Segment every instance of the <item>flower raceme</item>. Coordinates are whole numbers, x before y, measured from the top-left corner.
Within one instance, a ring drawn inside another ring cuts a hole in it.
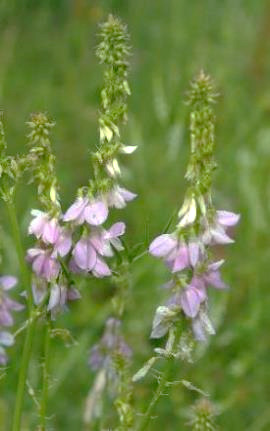
[[[214,222],[210,224],[202,221],[202,226],[207,225],[207,230],[204,230],[197,238],[193,236],[188,240],[181,238],[181,231],[177,230],[171,234],[163,234],[154,239],[150,245],[149,250],[150,254],[155,257],[163,259],[173,276],[173,279],[165,286],[173,293],[165,305],[170,309],[181,309],[187,318],[197,319],[193,327],[196,331],[195,336],[202,338],[202,330],[196,330],[199,325],[198,320],[199,313],[201,308],[207,306],[207,289],[211,286],[218,289],[224,289],[228,286],[221,280],[220,268],[225,260],[214,262],[208,262],[208,254],[206,248],[210,245],[230,243],[234,241],[226,234],[226,229],[238,223],[239,219],[239,215],[228,211],[217,211]],[[185,281],[181,277],[181,273],[189,268],[192,272],[192,276],[189,282]],[[155,339],[155,331],[152,335]]]
[[[6,365],[8,358],[6,353],[5,348],[10,346],[14,344],[14,338],[12,334],[5,329],[11,327],[14,322],[13,317],[11,313],[14,311],[21,311],[24,307],[23,305],[14,300],[9,297],[8,291],[17,285],[17,281],[16,277],[11,276],[1,276],[0,279],[0,365]]]
[[[185,197],[184,202],[178,214],[178,221],[174,232],[163,234],[154,239],[149,248],[149,253],[155,257],[163,259],[172,274],[172,279],[165,285],[171,294],[165,306],[158,307],[156,313],[153,324],[152,337],[157,338],[164,335],[181,315],[181,310],[186,318],[190,319],[195,337],[201,340],[205,339],[207,334],[214,334],[214,329],[207,313],[208,288],[224,289],[228,286],[221,279],[220,269],[225,260],[213,261],[214,250],[210,247],[233,243],[229,230],[238,223],[240,216],[232,212],[221,210],[215,210],[212,203],[212,177],[216,164],[213,157],[214,145],[214,116],[212,106],[216,98],[210,78],[202,72],[192,84],[188,102],[193,107],[190,115],[191,145],[191,154],[186,176],[190,184]]]

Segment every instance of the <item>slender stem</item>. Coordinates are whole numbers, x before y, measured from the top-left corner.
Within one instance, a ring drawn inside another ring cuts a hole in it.
[[[13,420],[12,431],[21,431],[21,420],[22,410],[24,395],[25,386],[27,375],[28,368],[31,354],[35,325],[35,319],[33,319],[27,327],[22,356],[22,358],[20,366],[20,370],[17,389],[16,399]]]
[[[159,381],[156,391],[155,391],[146,411],[145,412],[143,416],[142,420],[137,429],[137,431],[142,431],[146,430],[148,426],[152,416],[152,413],[155,407],[163,393],[163,391],[167,383],[168,369],[160,376]]]
[[[47,410],[48,399],[49,379],[50,354],[51,338],[51,332],[50,323],[48,320],[45,327],[44,342],[44,351],[43,374],[43,379],[42,396],[40,406],[40,431],[46,431],[46,427],[47,417],[46,418]]]
[[[21,238],[16,211],[15,207],[13,202],[9,200],[6,203],[11,227],[13,236],[15,242],[16,248],[19,264],[22,281],[23,287],[27,293],[27,300],[28,304],[29,314],[30,315],[33,305],[32,291],[31,290],[29,272],[25,260],[25,254],[22,243]]]
[[[18,257],[22,281],[23,287],[27,291],[27,296],[29,319],[29,324],[26,331],[22,356],[20,367],[18,382],[16,397],[12,427],[12,431],[20,431],[21,427],[21,419],[24,395],[26,378],[31,354],[35,324],[34,326],[35,319],[32,319],[32,314],[33,302],[28,270],[25,261],[24,251],[22,243],[15,207],[13,202],[9,200],[6,203],[11,227]]]

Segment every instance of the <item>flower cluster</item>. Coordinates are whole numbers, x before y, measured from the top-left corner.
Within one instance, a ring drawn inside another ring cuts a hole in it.
[[[53,319],[57,312],[63,310],[66,306],[66,302],[81,298],[80,294],[71,284],[62,268],[63,263],[62,259],[69,254],[72,244],[72,237],[71,233],[66,226],[61,225],[62,217],[61,212],[61,208],[58,196],[58,186],[57,179],[55,175],[55,158],[52,152],[49,136],[54,123],[49,120],[45,114],[40,113],[32,116],[31,121],[28,123],[31,129],[29,136],[32,147],[30,151],[28,163],[28,169],[31,169],[33,176],[37,183],[39,199],[45,211],[33,210],[31,213],[33,217],[29,225],[28,233],[35,236],[37,241],[36,246],[27,250],[27,261],[31,263],[33,272],[35,276],[32,285],[33,295],[35,303],[38,304],[48,299],[47,306],[47,310],[51,312]]]
[[[14,342],[14,338],[12,334],[5,329],[10,328],[13,324],[13,320],[12,311],[21,311],[24,307],[23,305],[14,300],[9,297],[8,291],[14,287],[17,283],[17,279],[12,276],[1,276],[0,279],[0,365],[6,365],[8,359],[5,351],[5,347],[11,346]]]
[[[126,121],[127,111],[126,99],[130,92],[127,80],[129,49],[127,28],[116,18],[110,15],[108,19],[101,27],[101,41],[97,49],[97,55],[100,61],[105,66],[104,81],[104,86],[101,92],[101,105],[99,122],[100,134],[100,140],[97,151],[92,153],[93,179],[89,181],[89,186],[79,189],[77,198],[64,215],[63,219],[73,231],[76,226],[82,226],[80,238],[75,245],[72,251],[72,256],[70,267],[72,271],[90,273],[94,276],[100,278],[111,275],[111,270],[103,258],[113,256],[113,250],[121,251],[123,248],[119,237],[125,233],[125,226],[123,222],[118,222],[106,230],[101,226],[108,220],[109,208],[123,209],[126,204],[134,199],[137,195],[118,184],[121,171],[117,156],[122,153],[129,154],[136,150],[136,146],[126,146],[121,142],[119,126]]]
[[[165,306],[158,307],[153,324],[152,337],[157,338],[163,336],[178,318],[181,311],[192,321],[192,327],[196,339],[204,340],[207,334],[214,334],[215,332],[207,312],[208,287],[224,290],[227,286],[221,278],[220,269],[225,260],[214,261],[212,247],[221,244],[232,244],[233,240],[229,235],[229,230],[238,223],[240,216],[232,212],[221,210],[216,211],[212,203],[211,193],[212,175],[215,164],[213,159],[214,137],[214,119],[211,105],[214,101],[215,97],[209,77],[202,72],[194,83],[193,81],[189,100],[193,109],[191,115],[191,157],[187,172],[186,177],[191,184],[188,190],[183,204],[178,214],[178,222],[174,232],[158,236],[151,244],[149,248],[150,254],[158,258],[162,258],[172,274],[172,278],[165,286],[170,292],[170,296]]]
[[[101,226],[107,218],[108,214],[108,204],[104,197],[99,199],[90,199],[79,197],[71,206],[64,215],[63,220],[69,223],[70,226],[83,225],[83,231],[81,236],[75,245],[72,251],[72,258],[70,262],[70,269],[74,272],[79,272],[90,273],[94,276],[100,278],[111,275],[111,270],[103,258],[108,257],[112,257],[114,249],[120,252],[123,248],[120,238],[125,232],[125,224],[121,222],[116,223],[107,230]]]
[[[126,360],[129,360],[132,354],[132,352],[130,348],[125,341],[121,333],[121,321],[112,317],[107,320],[105,330],[103,335],[99,343],[93,346],[90,352],[89,359],[89,364],[91,368],[95,371],[102,368],[106,369],[109,374],[114,368],[113,364],[116,357],[120,356]]]

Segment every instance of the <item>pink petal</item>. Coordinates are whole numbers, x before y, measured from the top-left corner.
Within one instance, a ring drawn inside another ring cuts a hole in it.
[[[181,302],[181,306],[185,314],[189,317],[194,318],[197,314],[199,310],[200,306],[200,299],[198,294],[196,290],[190,287],[188,287],[181,293],[181,297],[180,302]]]
[[[72,221],[76,221],[78,225],[79,224],[82,224],[84,221],[83,213],[85,208],[89,202],[88,199],[79,197],[76,200],[70,207],[67,211],[63,217],[64,222]]]
[[[84,215],[87,222],[91,225],[92,225],[96,226],[101,224],[104,223],[108,216],[108,208],[106,204],[102,201],[94,201],[88,205],[87,206],[84,211]]]
[[[234,240],[229,237],[226,233],[223,228],[217,226],[217,227],[211,229],[211,234],[213,242],[217,244],[227,244],[234,243]]]
[[[45,263],[46,258],[45,254],[39,254],[33,261],[32,267],[34,272],[39,276],[43,276],[44,265]]]
[[[102,278],[106,276],[110,276],[111,275],[111,271],[107,264],[101,259],[97,257],[95,266],[94,267],[92,271],[93,275],[98,278]]]
[[[0,325],[5,326],[12,326],[14,322],[13,318],[10,312],[4,308],[0,309]]]
[[[103,236],[97,233],[96,234],[92,234],[89,239],[89,240],[92,245],[100,255],[109,257],[113,256],[113,251],[108,240],[105,240]]]
[[[172,272],[174,273],[182,270],[189,266],[189,254],[188,247],[184,245],[185,246],[180,246],[180,248],[178,249],[176,257],[173,264]]]
[[[81,269],[88,271],[92,270],[96,262],[97,257],[95,249],[92,246],[90,242],[86,239],[81,239],[76,245],[73,251],[73,254],[76,265]]]
[[[50,281],[54,279],[58,276],[60,269],[60,264],[57,260],[50,257],[51,256],[46,256],[43,267],[43,277],[48,281]]]
[[[221,275],[219,271],[217,270],[215,271],[210,271],[205,274],[204,277],[205,282],[214,287],[218,289],[224,289],[228,288],[228,285],[221,279]]]
[[[169,234],[163,234],[154,239],[152,243],[150,245],[149,250],[150,254],[151,254],[156,257],[162,257],[166,256],[173,251],[174,247],[175,249],[177,245],[177,240],[174,238]]]
[[[240,215],[232,212],[222,210],[218,210],[220,211],[217,211],[217,222],[222,225],[227,227],[228,226],[233,226],[238,223],[240,219]]]
[[[113,224],[107,232],[105,233],[104,238],[108,239],[115,238],[116,238],[123,235],[125,233],[126,227],[125,223],[121,222],[116,222],[118,223]]]
[[[72,244],[72,240],[71,235],[69,232],[63,232],[60,236],[55,246],[55,251],[62,257],[66,256],[69,252],[71,248]]]
[[[126,205],[126,203],[124,199],[119,192],[117,188],[114,188],[109,192],[107,197],[108,205],[112,207],[114,207],[118,209],[123,209]]]
[[[48,219],[46,213],[40,212],[30,223],[28,230],[28,233],[31,234],[35,235],[38,238],[40,238],[43,233],[44,227]]]
[[[196,242],[191,242],[188,244],[189,256],[190,262],[193,267],[195,267],[197,264],[199,260],[200,254],[200,248],[198,243]]]
[[[226,260],[222,259],[221,260],[214,262],[209,265],[208,266],[208,271],[214,271],[218,270],[224,263],[225,261]]]
[[[4,301],[8,309],[16,311],[20,311],[24,309],[25,308],[24,305],[23,305],[16,301],[6,297]]]
[[[134,193],[122,187],[118,187],[118,190],[121,195],[126,202],[127,202],[131,201],[137,197],[137,194]]]
[[[14,339],[13,335],[8,332],[4,331],[0,331],[0,345],[8,346],[8,347],[13,345],[14,343]]]
[[[17,278],[13,276],[4,276],[0,277],[0,285],[3,289],[4,290],[8,290],[13,288],[17,283]]]
[[[53,285],[51,288],[50,292],[50,296],[49,301],[47,308],[48,311],[52,310],[52,309],[60,304],[60,287],[57,285]]]
[[[67,299],[70,301],[77,300],[81,298],[81,295],[79,291],[75,288],[69,288],[67,292]]]
[[[45,243],[54,244],[56,243],[60,234],[60,228],[56,219],[51,219],[46,223],[44,224],[44,228],[42,236],[42,238]]]

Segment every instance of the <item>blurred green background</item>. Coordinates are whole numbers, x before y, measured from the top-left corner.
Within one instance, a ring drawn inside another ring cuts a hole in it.
[[[89,153],[96,145],[98,138],[97,121],[100,90],[102,86],[102,69],[95,56],[97,25],[111,12],[117,14],[128,24],[133,50],[130,83],[132,90],[129,106],[129,124],[123,129],[124,141],[129,145],[138,145],[140,149],[131,157],[125,158],[124,184],[139,195],[137,200],[114,217],[126,219],[128,226],[127,242],[132,245],[143,242],[146,246],[153,237],[162,231],[173,211],[180,206],[185,190],[184,174],[189,150],[188,123],[188,108],[184,102],[190,80],[202,67],[215,78],[220,97],[216,108],[217,120],[217,158],[219,165],[215,180],[217,207],[240,212],[243,218],[236,234],[237,242],[225,251],[227,259],[223,277],[232,285],[229,293],[212,292],[211,312],[217,327],[217,334],[206,348],[202,348],[195,363],[188,366],[176,363],[173,370],[175,380],[185,378],[210,393],[221,414],[218,421],[222,430],[266,431],[270,429],[270,338],[269,334],[270,314],[269,276],[270,152],[270,3],[266,0],[151,0],[0,0],[0,102],[4,110],[9,151],[13,154],[25,151],[27,128],[25,124],[31,112],[46,111],[57,121],[54,138],[57,167],[62,190],[63,209],[67,207],[74,198],[77,187],[87,182],[91,172]],[[69,328],[78,343],[69,347],[59,339],[54,341],[54,354],[51,361],[52,377],[50,410],[52,430],[81,430],[85,398],[93,381],[93,375],[87,365],[87,351],[102,333],[104,319],[109,312],[113,288],[108,281],[98,282],[87,280],[82,287],[83,299],[72,307],[72,312],[60,318],[56,326]],[[145,255],[132,268],[133,289],[124,321],[124,331],[134,350],[133,373],[149,357],[155,344],[149,340],[152,316],[164,293],[158,287],[168,276],[163,264]],[[151,430],[186,430],[186,410],[199,396],[175,385],[169,397],[163,397],[158,405],[159,419],[151,424]],[[20,342],[10,352],[11,360],[7,375],[1,381],[0,410],[0,430],[7,431],[13,406],[16,378],[21,348]],[[1,206],[1,246],[3,253],[3,272],[18,273],[16,256],[12,245],[4,207]],[[26,232],[30,208],[37,206],[33,188],[24,185],[19,188],[17,205],[22,231]],[[150,376],[136,385],[137,409],[142,410],[146,406],[155,385],[154,379]],[[30,383],[35,388],[39,383],[42,334],[41,325],[36,332],[36,351],[30,369]],[[27,397],[22,430],[35,430],[37,416],[33,399]]]

